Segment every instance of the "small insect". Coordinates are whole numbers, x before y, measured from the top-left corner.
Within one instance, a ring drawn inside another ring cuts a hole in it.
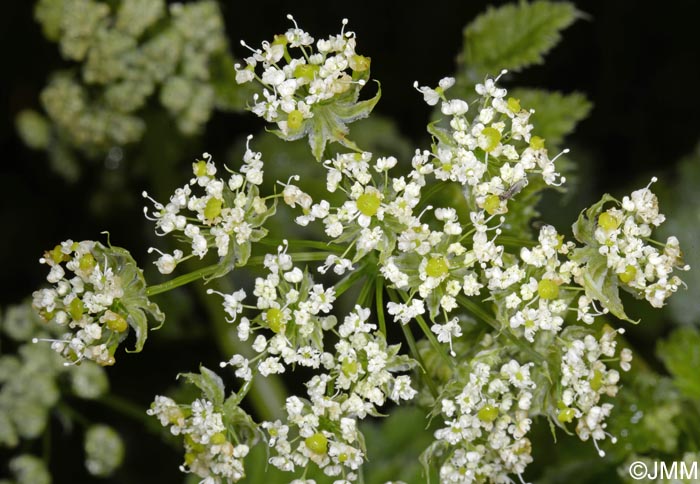
[[[499,200],[504,201],[509,200],[522,190],[528,183],[527,179],[524,178],[511,185],[510,187],[499,195]]]

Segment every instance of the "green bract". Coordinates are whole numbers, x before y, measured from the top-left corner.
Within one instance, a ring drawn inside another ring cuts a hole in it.
[[[162,323],[165,317],[156,304],[149,300],[142,271],[127,250],[117,247],[105,246],[98,242],[91,241],[75,242],[68,240],[47,252],[41,261],[51,267],[47,280],[55,286],[34,292],[34,307],[45,321],[53,323],[67,330],[60,338],[52,341],[52,347],[71,361],[78,362],[86,359],[95,361],[102,365],[114,365],[114,354],[119,344],[127,338],[129,326],[135,333],[135,352],[141,351],[147,337],[149,315],[155,323]],[[74,273],[81,282],[79,286],[71,286],[64,277],[67,271]],[[71,288],[70,294],[66,294],[67,288]]]

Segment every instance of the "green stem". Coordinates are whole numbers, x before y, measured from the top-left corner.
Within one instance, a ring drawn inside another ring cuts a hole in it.
[[[368,263],[363,263],[354,271],[347,275],[342,279],[336,283],[334,287],[337,298],[354,285],[355,282],[365,274],[365,269]]]
[[[434,195],[438,192],[445,189],[448,183],[445,182],[439,182],[435,183],[422,193],[421,199],[421,203],[419,207],[427,203],[430,199]]]
[[[539,244],[536,241],[518,238],[516,237],[500,235],[497,239],[499,243],[505,246],[518,248],[527,247],[534,247]]]
[[[284,405],[286,397],[286,391],[279,376],[271,375],[267,377],[257,377],[253,381],[247,396],[259,419],[272,421],[285,418]],[[226,322],[222,307],[215,299],[208,296],[203,287],[197,287],[197,293],[204,306],[215,333],[215,339],[220,351],[224,355],[240,354],[249,359],[256,356],[248,344],[239,341],[232,330],[232,326]],[[217,280],[220,290],[225,293],[229,293],[233,291],[232,283],[224,277]]]
[[[378,320],[381,333],[386,337],[387,335],[386,323],[384,311],[383,297],[384,283],[383,278],[377,278],[377,282],[375,286],[375,300]]]
[[[408,326],[400,323],[400,325],[410,350],[414,358],[418,363],[421,370],[421,374],[433,397],[437,397],[438,393],[439,393],[432,378],[427,375],[427,373],[424,361],[418,349],[413,335]]]
[[[144,427],[157,433],[161,432],[160,426],[154,418],[149,417],[146,413],[146,409],[122,397],[112,394],[101,397],[97,401],[102,405],[116,412],[144,425]]]
[[[538,362],[544,362],[545,358],[540,354],[532,349],[529,345],[524,343],[521,339],[512,334],[508,330],[502,331],[503,329],[498,321],[484,310],[480,306],[463,295],[459,295],[457,298],[458,303],[473,314],[488,324],[500,334],[504,335],[507,338],[516,346],[525,353],[529,355]]]
[[[289,248],[303,248],[325,250],[341,253],[344,249],[343,245],[334,244],[334,243],[309,240],[297,240],[294,239],[286,241]],[[282,239],[270,238],[266,237],[257,242],[261,245],[272,246],[276,247],[283,244]]]
[[[58,411],[66,415],[70,419],[76,422],[82,426],[86,428],[90,426],[91,422],[84,416],[75,410],[67,404],[63,402],[59,402],[56,407]]]
[[[375,282],[375,278],[371,275],[368,275],[357,299],[357,304],[363,307],[368,307],[371,305],[372,291]]]
[[[415,319],[425,336],[436,351],[445,361],[451,368],[454,366],[454,362],[445,351],[443,346],[439,343],[423,317],[418,314]],[[404,303],[406,303],[410,300],[410,296],[403,291],[395,291],[401,294]],[[390,295],[395,303],[399,297],[394,294],[395,290],[390,290]]]
[[[163,283],[146,287],[146,295],[150,297],[151,296],[166,292],[189,283],[195,281],[212,274],[220,267],[219,264],[214,264],[174,278]]]
[[[297,253],[291,253],[287,255],[291,256],[294,262],[304,262],[325,261],[330,252],[299,252]],[[265,256],[255,256],[249,258],[248,265],[263,265]]]

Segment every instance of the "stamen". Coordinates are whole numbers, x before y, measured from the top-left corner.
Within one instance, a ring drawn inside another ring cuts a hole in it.
[[[434,208],[432,205],[428,205],[423,209],[417,217],[417,220],[421,220],[419,219],[424,215],[426,211],[431,210]]]
[[[501,77],[506,74],[507,74],[508,70],[506,69],[502,69],[504,70],[501,70],[498,76],[494,79],[494,83],[498,82]]]
[[[296,21],[292,15],[291,14],[287,14],[286,18],[289,20],[293,22],[295,28],[298,29],[299,29],[298,25]]]
[[[255,49],[250,46],[243,40],[241,40],[240,43],[243,47],[245,47],[255,54],[259,54],[259,51]]]
[[[146,252],[150,254],[155,251],[156,252],[162,256],[166,255],[160,250],[154,247],[150,247]]]
[[[151,197],[150,197],[146,191],[143,191],[141,196],[149,200],[153,203],[155,208],[159,210],[163,210],[165,208],[162,204]]]
[[[595,447],[598,452],[598,453],[601,458],[605,457],[606,453],[602,450],[599,447],[596,439],[592,439]]]
[[[553,163],[561,156],[570,152],[570,149],[566,148],[552,159],[551,162]]]

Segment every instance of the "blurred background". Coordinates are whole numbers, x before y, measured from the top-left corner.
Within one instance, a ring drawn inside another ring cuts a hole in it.
[[[583,208],[606,192],[620,195],[647,184],[651,176],[658,176],[662,212],[669,216],[668,232],[678,235],[690,264],[700,269],[698,242],[700,238],[700,153],[696,150],[700,135],[700,98],[693,87],[700,84],[700,44],[696,33],[700,4],[694,1],[671,0],[661,3],[590,1],[574,2],[584,15],[562,33],[563,39],[546,57],[546,62],[506,77],[504,86],[533,87],[585,95],[593,105],[588,116],[561,145],[570,148],[576,181],[568,195],[554,194],[543,199],[541,219],[567,228]],[[240,110],[240,98],[210,113],[194,135],[177,131],[176,116],[166,116],[153,99],[140,110],[146,128],[142,140],[114,151],[73,152],[68,169],[43,149],[30,149],[17,133],[17,115],[28,108],[42,113],[40,94],[54,71],[77,66],[62,56],[56,44],[46,39],[34,17],[32,0],[5,1],[5,12],[0,19],[4,65],[1,94],[0,142],[4,161],[0,166],[2,185],[0,256],[2,263],[0,307],[19,303],[44,282],[45,269],[37,262],[43,251],[66,239],[96,239],[107,229],[114,244],[129,249],[143,268],[152,265],[145,249],[153,244],[152,226],[143,219],[141,192],[145,189],[164,195],[186,181],[192,160],[206,150],[220,161],[240,159],[242,142],[247,134],[260,132],[264,126],[256,117]],[[219,1],[231,54],[238,59],[248,53],[238,44],[241,38],[254,46],[291,26],[285,15],[292,12],[300,26],[318,38],[338,32],[345,16],[358,38],[358,52],[372,58],[372,77],[381,82],[383,94],[375,112],[383,118],[386,147],[399,146],[402,156],[430,145],[424,128],[432,113],[412,86],[414,79],[425,85],[436,85],[439,79],[457,72],[457,59],[464,46],[463,28],[489,6],[507,3],[479,1],[459,2],[433,1],[417,5],[390,1],[317,2],[223,1]],[[144,410],[155,394],[173,385],[176,373],[195,369],[201,360],[214,366],[223,358],[213,341],[215,331],[207,327],[205,309],[196,302],[182,304],[174,295],[167,304],[175,305],[175,322],[160,334],[152,335],[145,353],[120,357],[119,365],[109,370],[112,391]],[[71,474],[82,465],[70,452],[81,452],[80,439],[53,433],[55,482],[179,482],[179,453],[161,444],[157,432],[143,434],[137,420],[119,419],[116,412],[108,418],[118,423],[128,451],[125,467],[109,480]],[[654,369],[665,370],[654,356],[656,342],[678,325],[700,325],[700,271],[687,274],[688,290],[662,311],[654,312],[633,305],[628,314],[645,322],[627,335]],[[101,417],[100,411],[86,404],[84,413]],[[14,343],[2,341],[1,351],[11,351]],[[255,148],[265,152],[265,142]]]

